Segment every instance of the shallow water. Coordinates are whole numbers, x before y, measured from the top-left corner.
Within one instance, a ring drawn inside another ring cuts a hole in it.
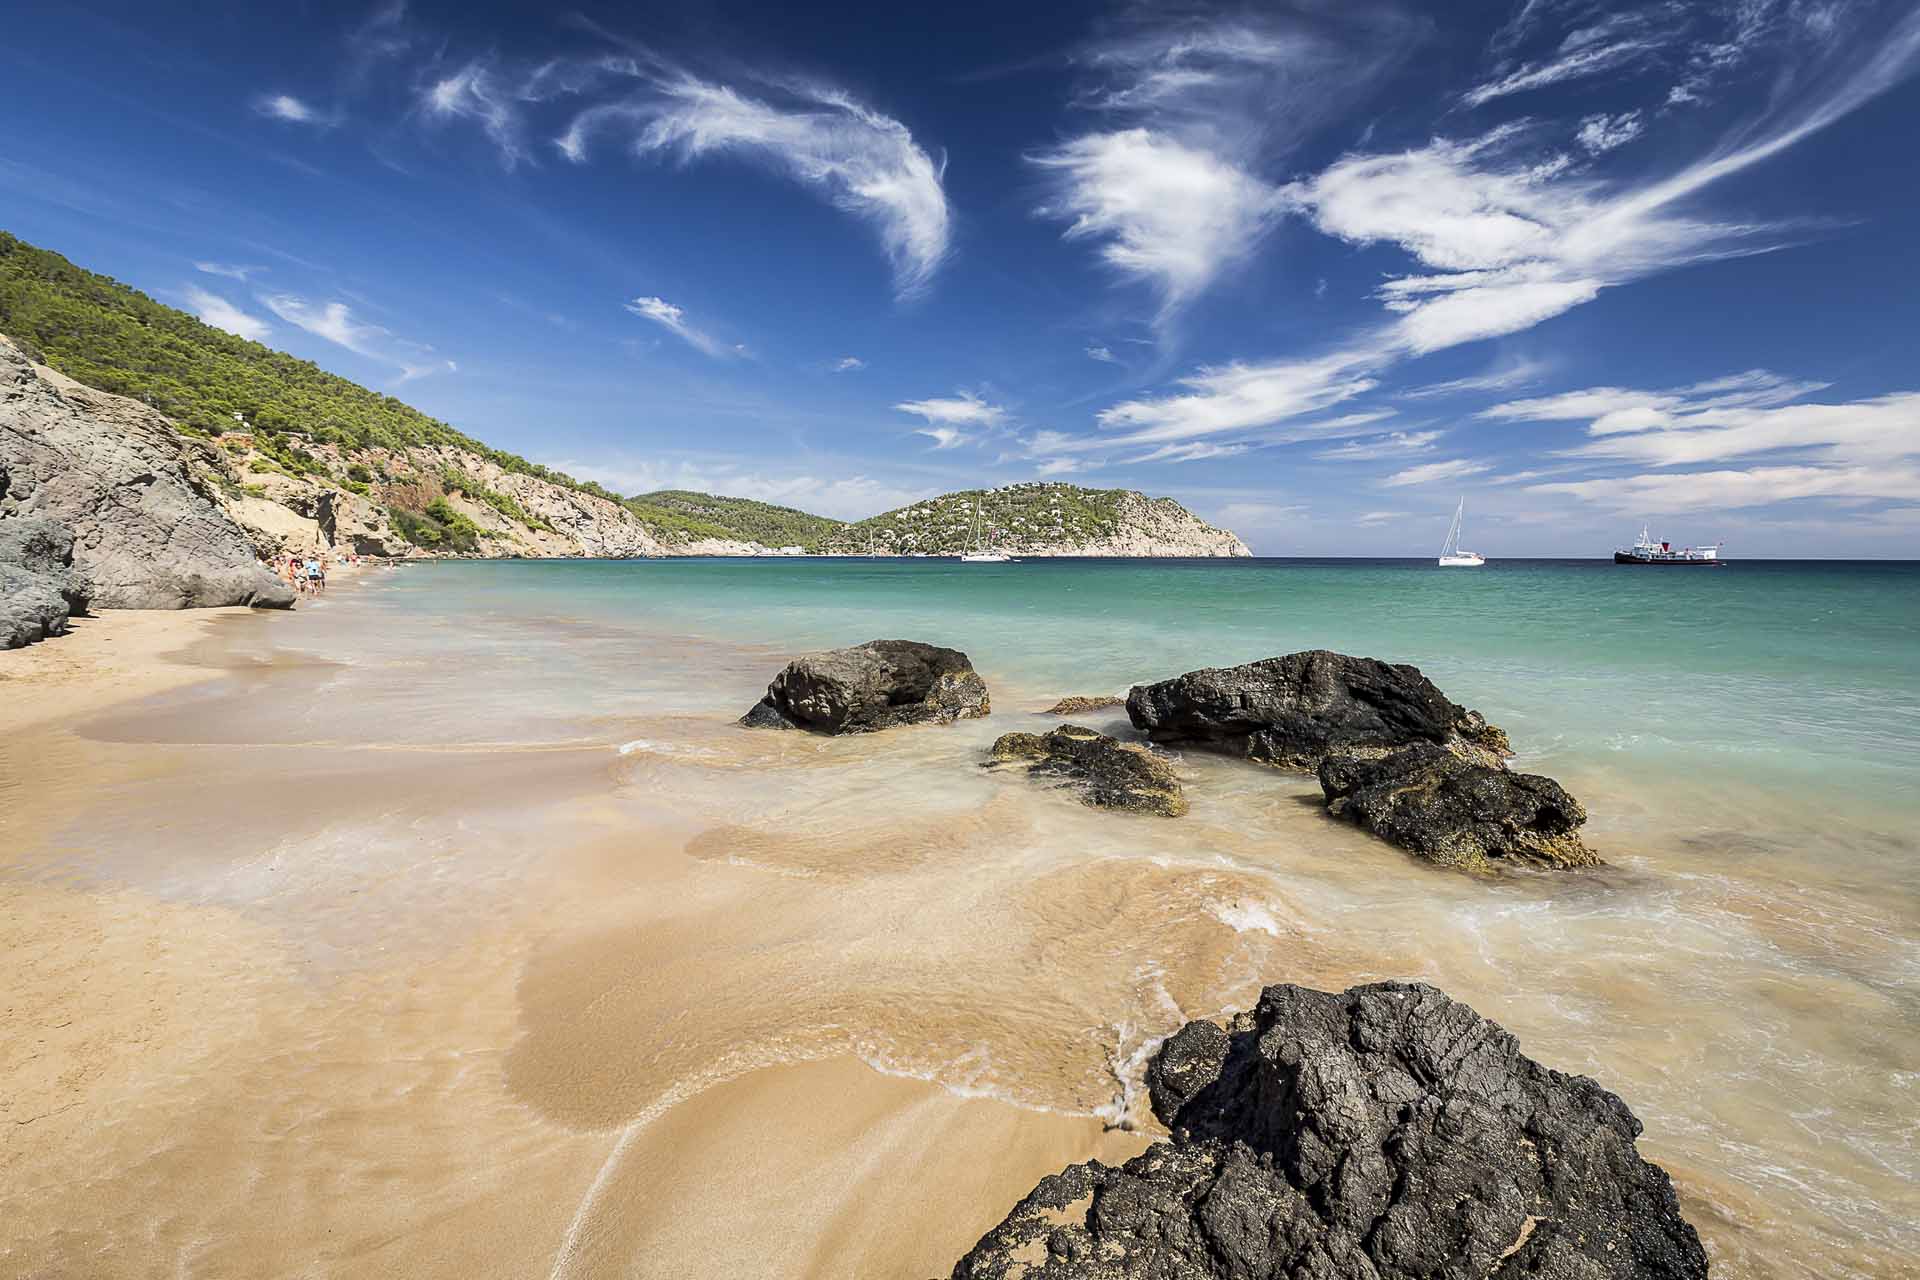
[[[344,1182],[426,1150],[406,1194],[443,1197],[468,1156],[440,1132],[449,1098],[484,1077],[501,1143],[543,1168],[565,1211],[541,1227],[555,1274],[687,1274],[674,1242],[730,1210],[653,1180],[676,1156],[647,1141],[696,1099],[767,1068],[844,1059],[1035,1114],[1148,1122],[1138,1083],[1146,1052],[1185,1019],[1248,1006],[1265,981],[1431,980],[1513,1029],[1533,1058],[1596,1077],[1630,1102],[1725,1275],[1906,1275],[1920,1251],[1920,1019],[1914,775],[1920,756],[1920,573],[1913,565],[1740,565],[1688,574],[1537,561],[1448,574],[1424,564],[1039,562],[1002,566],[857,560],[441,564],[386,573],[290,618],[233,630],[211,656],[232,675],[85,726],[98,749],[172,764],[127,777],[35,856],[49,883],[126,887],[270,934],[278,967],[234,976],[234,992],[300,989],[326,1009],[288,1031],[313,1056],[374,1053],[380,1038],[350,1014],[367,988],[390,1019],[407,984],[440,1013],[476,954],[512,971],[484,1005],[503,1042],[444,1078],[411,1076],[375,1129],[308,1159]],[[1122,692],[1131,682],[1311,646],[1411,661],[1511,733],[1525,767],[1556,775],[1587,803],[1606,871],[1475,878],[1437,872],[1323,817],[1313,781],[1210,757],[1181,759],[1194,810],[1177,821],[1102,814],[978,764],[988,743],[1064,694]],[[918,637],[967,649],[994,690],[991,719],[842,741],[746,732],[731,723],[795,650],[885,636]],[[297,1073],[266,1072],[248,1103],[324,1128],[366,1113]],[[816,1256],[851,1230],[842,1204],[783,1228]],[[999,1186],[957,1235],[977,1234],[1012,1204]],[[291,817],[272,802],[280,788],[318,800]],[[619,1188],[652,1186],[649,1226]],[[382,1088],[371,1062],[354,1089]]]

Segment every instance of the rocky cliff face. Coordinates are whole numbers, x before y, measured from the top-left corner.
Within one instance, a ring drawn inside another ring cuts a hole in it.
[[[289,588],[259,564],[247,534],[228,516],[204,477],[217,460],[209,445],[180,435],[164,417],[139,402],[93,390],[35,363],[5,338],[0,338],[0,474],[0,519],[35,517],[55,520],[73,533],[72,564],[90,583],[93,606],[109,608],[178,608],[246,604],[284,608],[293,601]]]

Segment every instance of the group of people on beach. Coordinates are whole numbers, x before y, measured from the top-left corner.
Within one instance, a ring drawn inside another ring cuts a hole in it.
[[[311,552],[304,556],[296,552],[289,552],[283,561],[266,561],[267,565],[284,578],[297,594],[317,596],[325,591],[327,574],[333,558],[319,552]],[[349,552],[340,558],[341,564],[356,565],[362,557]]]

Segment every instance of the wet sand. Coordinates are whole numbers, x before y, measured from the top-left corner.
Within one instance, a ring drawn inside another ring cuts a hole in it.
[[[379,577],[293,615],[109,614],[67,639],[0,659],[0,776],[7,788],[0,872],[0,1120],[0,1272],[30,1276],[939,1276],[1043,1174],[1088,1157],[1124,1159],[1152,1134],[1137,1087],[1145,1052],[1180,1021],[1250,1004],[1263,979],[1336,987],[1383,976],[1430,978],[1513,1028],[1535,1058],[1601,1078],[1648,1122],[1643,1151],[1668,1166],[1723,1275],[1903,1275],[1913,1248],[1912,1134],[1896,1104],[1915,1087],[1911,1011],[1891,996],[1912,956],[1903,908],[1801,876],[1729,868],[1727,835],[1707,825],[1691,848],[1598,772],[1578,779],[1617,866],[1595,877],[1478,880],[1435,872],[1322,817],[1310,782],[1207,759],[1184,760],[1196,804],[1179,824],[1101,814],[975,765],[986,742],[1062,693],[996,682],[993,720],[847,741],[733,729],[775,654],[503,614],[457,635],[378,612]]]
[[[577,982],[548,991],[526,971],[594,956],[646,987],[677,964],[687,871],[707,865],[679,851],[686,834],[636,832],[597,803],[618,757],[608,752],[274,752],[106,742],[76,735],[73,725],[120,702],[262,673],[218,632],[300,627],[302,620],[236,612],[118,613],[83,622],[71,638],[5,657],[0,712],[7,854],[0,861],[0,1080],[0,1272],[24,1276],[373,1276],[686,1275],[690,1267],[769,1277],[941,1273],[1042,1174],[1095,1154],[1124,1159],[1144,1143],[1085,1117],[1050,1116],[884,1072],[823,1043],[819,1060],[751,1051],[662,1098],[644,1069],[663,1027],[580,1008]],[[510,836],[468,842],[477,827]]]

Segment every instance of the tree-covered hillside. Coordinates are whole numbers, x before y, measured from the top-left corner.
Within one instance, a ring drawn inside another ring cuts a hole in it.
[[[727,538],[755,542],[773,548],[795,546],[814,551],[843,526],[841,521],[787,507],[750,500],[681,490],[663,490],[635,496],[625,505],[650,526],[680,530],[693,537]]]
[[[0,329],[44,363],[87,385],[147,402],[189,430],[210,434],[233,429],[236,411],[269,446],[280,445],[290,436],[350,448],[450,445],[483,456],[503,468],[578,489],[609,494],[511,454],[495,450],[391,396],[377,393],[297,358],[215,328],[108,277],[79,268],[60,255],[0,231]]]
[[[970,489],[938,496],[847,525],[830,541],[830,549],[856,555],[872,548],[885,554],[956,554],[970,549],[975,539],[1013,545],[1035,543],[1079,545],[1109,537],[1116,531],[1118,507],[1125,490],[1090,489],[1063,483],[1033,482],[992,489]]]

